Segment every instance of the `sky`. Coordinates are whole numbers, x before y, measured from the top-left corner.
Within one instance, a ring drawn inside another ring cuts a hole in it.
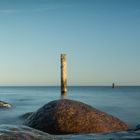
[[[60,85],[60,53],[67,53],[67,62],[68,64],[67,69],[68,85],[86,85],[90,86],[103,85],[110,85],[114,82],[118,85],[140,85],[140,0],[0,0],[0,86],[16,86],[24,85],[31,86],[35,85],[43,86]]]

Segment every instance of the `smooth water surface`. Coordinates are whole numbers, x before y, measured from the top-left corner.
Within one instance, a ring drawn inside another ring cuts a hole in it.
[[[139,112],[140,104],[140,88],[139,86],[135,87],[115,87],[117,88],[113,89],[110,87],[103,87],[99,86],[97,87],[68,87],[68,92],[66,97],[65,98],[76,100],[86,103],[96,108],[115,116],[119,118],[125,122],[131,127],[135,127],[136,125],[140,123],[140,110]],[[43,105],[53,100],[59,99],[61,98],[60,93],[60,88],[58,87],[0,87],[0,100],[8,102],[12,104],[13,105],[11,109],[0,109],[0,124],[15,124],[19,123],[19,116],[20,116],[25,113],[34,111],[41,107]]]

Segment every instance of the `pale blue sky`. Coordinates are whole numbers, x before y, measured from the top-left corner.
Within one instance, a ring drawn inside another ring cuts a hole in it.
[[[60,53],[66,53],[68,58],[68,85],[109,85],[113,82],[119,85],[140,85],[140,0],[0,0],[0,85],[60,85]]]

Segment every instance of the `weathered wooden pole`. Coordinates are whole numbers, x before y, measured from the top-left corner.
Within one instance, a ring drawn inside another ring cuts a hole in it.
[[[67,91],[67,70],[66,72],[67,67],[67,63],[66,54],[61,54],[61,95],[66,95]]]
[[[115,88],[115,83],[112,83],[112,88]]]

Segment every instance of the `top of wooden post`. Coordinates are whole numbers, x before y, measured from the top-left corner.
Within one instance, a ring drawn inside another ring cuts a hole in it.
[[[61,54],[61,58],[65,58],[64,57],[66,58],[66,54]]]

